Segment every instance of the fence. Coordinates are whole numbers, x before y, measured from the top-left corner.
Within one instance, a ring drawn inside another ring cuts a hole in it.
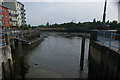
[[[101,30],[97,31],[97,37],[96,41],[100,42],[105,45],[109,46],[111,48],[115,49],[116,51],[120,52],[120,34],[115,33],[117,32],[109,31],[104,31]]]
[[[1,33],[0,34],[0,48],[5,47],[7,46],[5,36],[5,34]]]

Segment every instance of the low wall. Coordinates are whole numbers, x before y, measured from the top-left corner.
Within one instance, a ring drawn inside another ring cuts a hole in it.
[[[94,31],[93,33],[92,31],[90,44],[89,59],[89,66],[88,79],[103,79],[101,80],[106,79],[106,80],[111,79],[120,80],[120,53],[113,50],[108,47],[105,46],[95,41],[96,39],[96,32]]]

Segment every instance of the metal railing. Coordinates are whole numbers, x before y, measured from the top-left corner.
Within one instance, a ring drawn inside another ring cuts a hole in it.
[[[1,33],[0,34],[0,48],[5,47],[7,46],[5,36],[5,34]]]
[[[120,34],[115,33],[117,32],[111,31],[104,31],[101,30],[97,31],[97,37],[96,41],[100,42],[105,45],[116,50],[116,51],[120,52]]]

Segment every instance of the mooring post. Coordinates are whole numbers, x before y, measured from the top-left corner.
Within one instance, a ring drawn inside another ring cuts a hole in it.
[[[10,46],[10,37],[9,32],[8,34],[7,32],[5,37],[7,45]]]
[[[85,39],[86,38],[82,37],[82,41],[81,52],[80,64],[80,68],[82,72],[83,71],[84,61],[84,56],[85,44]]]

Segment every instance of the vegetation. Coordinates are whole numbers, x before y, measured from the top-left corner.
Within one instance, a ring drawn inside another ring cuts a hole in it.
[[[76,32],[83,31],[87,31],[88,32],[95,29],[98,29],[98,27],[102,27],[103,25],[103,23],[100,21],[96,21],[96,19],[93,19],[93,22],[82,22],[84,23],[79,22],[77,23],[71,22],[60,24],[55,23],[55,24],[50,25],[48,21],[46,25],[44,25],[32,26],[32,28],[37,27],[43,27],[56,28],[66,28],[68,32],[69,31],[73,31]],[[120,30],[120,23],[119,23],[116,21],[110,21],[112,22],[108,21],[104,24],[105,25],[109,26],[109,29],[115,29]],[[31,28],[31,26],[30,25],[26,25],[20,28],[25,29]]]
[[[24,39],[28,41],[34,40],[35,39],[40,38],[40,32],[34,32],[34,34],[30,33],[24,34]]]
[[[25,30],[29,30],[27,29],[31,28],[31,25],[29,24],[25,24],[21,26],[20,29]]]

